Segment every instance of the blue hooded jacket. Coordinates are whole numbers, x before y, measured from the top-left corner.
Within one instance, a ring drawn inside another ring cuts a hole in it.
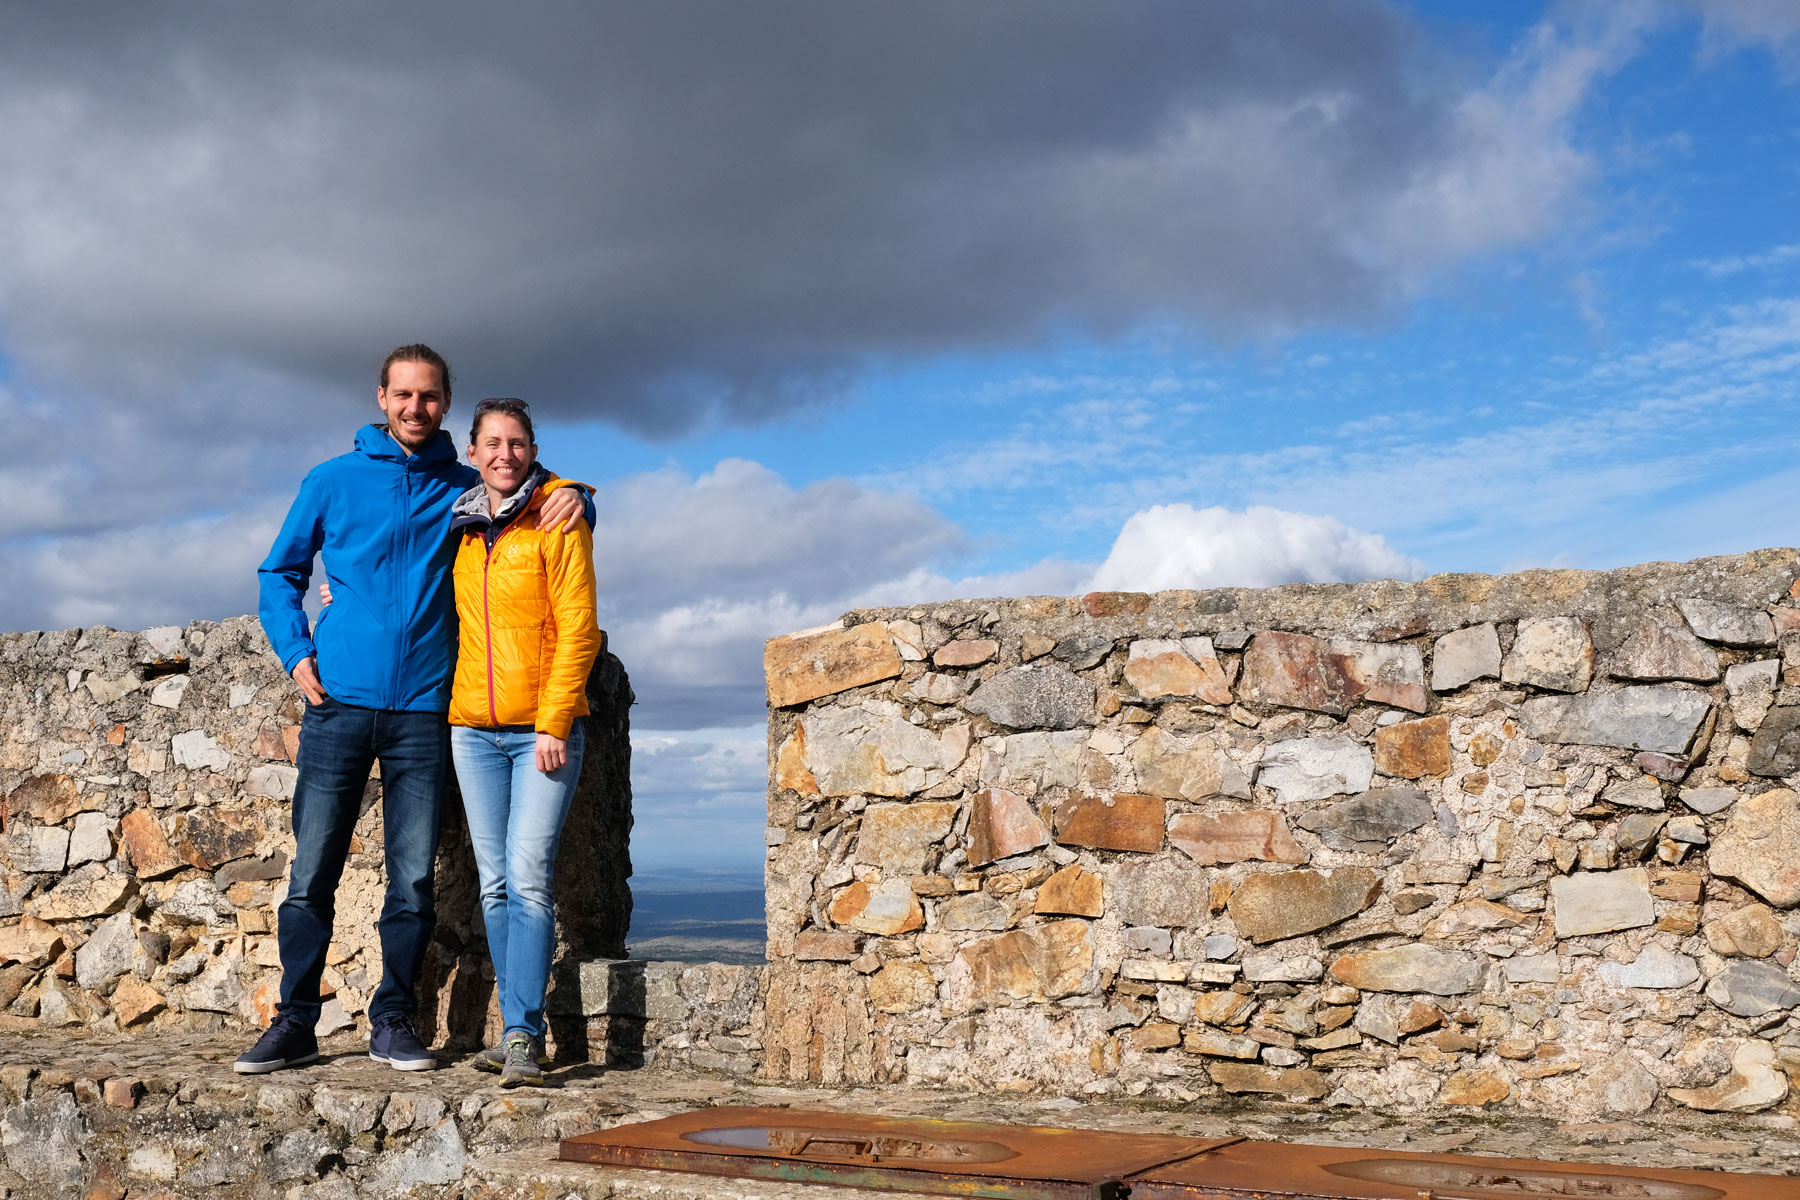
[[[448,536],[454,500],[481,480],[476,470],[459,461],[450,436],[441,432],[421,451],[408,456],[380,424],[359,429],[353,452],[324,462],[309,472],[259,573],[261,623],[286,672],[312,654],[324,689],[332,698],[361,708],[446,712],[455,653],[452,570],[457,546]],[[321,554],[333,599],[310,634],[304,604],[315,554]]]

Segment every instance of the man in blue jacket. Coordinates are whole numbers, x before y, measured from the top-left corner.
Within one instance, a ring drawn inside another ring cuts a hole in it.
[[[278,657],[305,696],[292,822],[296,843],[288,894],[279,909],[277,936],[283,972],[277,1014],[260,1041],[234,1063],[238,1073],[259,1074],[316,1060],[321,979],[335,914],[335,896],[373,763],[382,769],[386,895],[379,923],[383,977],[369,1004],[371,1057],[403,1070],[430,1070],[436,1063],[413,1027],[418,981],[435,921],[433,866],[449,766],[447,712],[455,644],[452,569],[456,548],[449,538],[452,501],[480,480],[440,428],[451,402],[451,377],[446,361],[428,346],[414,343],[391,352],[381,369],[376,400],[387,420],[358,430],[353,452],[322,463],[308,474],[260,572],[260,620]],[[546,497],[546,523],[594,519],[581,488],[567,488]],[[321,555],[333,601],[310,631],[303,606],[315,555]]]

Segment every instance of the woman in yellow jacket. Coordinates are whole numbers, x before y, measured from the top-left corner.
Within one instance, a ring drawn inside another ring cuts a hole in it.
[[[569,534],[537,524],[541,498],[561,482],[538,465],[530,414],[522,400],[490,398],[476,406],[468,453],[482,480],[453,505],[453,535],[461,538],[453,571],[461,638],[450,707],[451,747],[479,872],[481,903],[505,1026],[502,1045],[478,1055],[477,1066],[500,1070],[504,1087],[543,1084],[544,1001],[555,933],[551,883],[558,842],[581,768],[586,679],[604,638],[597,628],[591,534],[584,524]]]

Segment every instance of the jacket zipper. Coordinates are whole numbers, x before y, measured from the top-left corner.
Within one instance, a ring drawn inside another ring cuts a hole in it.
[[[503,529],[486,547],[483,570],[483,606],[487,678],[487,688],[490,710],[490,723],[493,728],[499,727],[494,679],[491,616],[489,605],[489,577],[493,552],[499,540],[505,536],[507,529]]]
[[[396,557],[398,561],[398,580],[403,584],[410,576],[411,541],[410,532],[412,524],[415,456],[409,456],[402,467],[402,518],[398,524],[398,543]],[[399,652],[395,657],[391,678],[390,703],[394,709],[406,708],[406,702],[402,695],[402,671],[409,656],[408,635],[411,612],[403,615],[400,629],[398,633]],[[396,587],[395,594],[403,594],[403,587]]]

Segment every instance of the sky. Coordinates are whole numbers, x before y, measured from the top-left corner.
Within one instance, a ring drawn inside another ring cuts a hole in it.
[[[669,0],[665,3],[125,4],[0,5],[0,408],[13,452],[0,462],[0,629],[143,626],[254,611],[256,569],[303,474],[374,419],[374,370],[389,347],[423,339],[452,360],[456,398],[447,429],[484,394],[528,398],[548,467],[597,486],[600,617],[634,682],[634,856],[647,869],[759,867],[765,767],[761,641],[865,605],[976,596],[1341,580],[1554,566],[1600,568],[1800,542],[1800,7],[1786,0],[1493,4],[1364,0],[983,0]]]

